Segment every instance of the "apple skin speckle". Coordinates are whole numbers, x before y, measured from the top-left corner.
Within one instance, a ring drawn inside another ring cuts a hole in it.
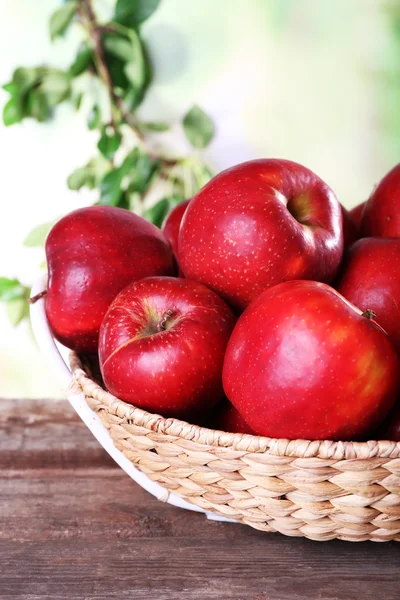
[[[386,334],[374,321],[368,319],[337,292],[326,284],[312,281],[288,281],[266,290],[240,316],[227,347],[223,371],[224,392],[256,434],[279,438],[300,439],[357,440],[382,421],[395,402],[399,388],[400,366],[396,350]]]
[[[222,380],[222,368],[226,346],[236,320],[232,311],[218,295],[201,284],[187,279],[164,277],[150,277],[129,285],[113,300],[101,326],[99,340],[99,350],[100,364],[105,384],[114,395],[138,407],[167,416],[190,418],[195,422],[202,418],[223,397]]]
[[[49,273],[46,312],[48,320],[55,337],[68,348],[89,353],[97,351],[100,324],[110,304],[117,294],[130,282],[152,275],[173,275],[175,271],[173,255],[169,245],[161,231],[151,223],[127,210],[105,206],[93,206],[77,210],[65,216],[55,224],[49,233],[46,242],[46,255]]]
[[[282,281],[294,279],[312,279],[329,283],[334,277],[339,267],[343,251],[342,213],[340,205],[332,190],[310,170],[294,162],[276,159],[260,159],[238,165],[219,174],[192,199],[184,215],[179,232],[179,255],[181,267],[185,276],[203,283],[221,295],[236,309],[242,310],[264,290]]]

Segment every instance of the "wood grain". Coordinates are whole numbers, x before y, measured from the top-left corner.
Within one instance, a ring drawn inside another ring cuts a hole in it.
[[[101,600],[105,599],[166,600],[297,600],[306,598],[314,600],[374,600],[381,596],[387,600],[399,599],[398,572],[400,561],[400,544],[349,543],[336,541],[323,543],[262,533],[241,525],[208,521],[203,515],[180,510],[157,501],[131,481],[106,455],[66,402],[0,400],[0,600]]]

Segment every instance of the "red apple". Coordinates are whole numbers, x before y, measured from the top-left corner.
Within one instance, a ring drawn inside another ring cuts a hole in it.
[[[170,243],[176,259],[178,265],[179,267],[178,244],[179,230],[182,219],[190,200],[185,200],[176,205],[172,210],[167,216],[162,226],[162,230],[166,238]]]
[[[117,294],[130,282],[151,275],[174,275],[173,255],[168,243],[159,229],[147,221],[127,210],[105,206],[94,206],[77,210],[64,217],[55,224],[49,233],[46,242],[46,253],[49,275],[46,303],[46,314],[53,333],[58,340],[71,349],[87,352],[96,352],[98,345],[98,335],[101,322],[110,304]]]
[[[400,164],[398,164],[381,180],[366,203],[362,216],[361,225],[361,230],[364,237],[400,237]]]
[[[363,238],[355,243],[350,250],[339,280],[335,287],[345,298],[362,310],[371,309],[376,313],[375,319],[387,333],[395,345],[400,349],[400,238]]]
[[[203,187],[191,201],[182,221],[179,237],[179,247],[181,267],[186,277],[200,281],[218,292],[235,308],[242,310],[264,290],[282,281],[296,279],[311,279],[331,281],[337,272],[342,257],[343,247],[342,216],[340,206],[332,190],[318,177],[305,167],[290,161],[266,159],[252,161],[238,165],[219,174]]]
[[[357,228],[349,211],[345,207],[341,205],[342,216],[343,224],[344,248],[347,250],[358,238],[358,233]]]
[[[363,212],[366,204],[366,201],[356,206],[352,209],[351,209],[349,213],[352,219],[356,226],[358,232],[360,232],[361,221]]]
[[[399,386],[399,362],[395,348],[381,328],[326,284],[310,281],[293,281],[280,284],[266,291],[248,307],[239,319],[227,347],[223,371],[223,382],[226,395],[257,434],[280,438],[348,440],[359,437],[383,420],[397,397]]]
[[[105,384],[110,391],[120,398],[141,408],[167,416],[184,417],[188,418],[192,415],[202,415],[221,400],[223,395],[221,375],[225,348],[236,319],[225,302],[216,294],[201,284],[186,279],[163,277],[154,277],[135,282],[123,290],[112,303],[101,326],[99,341],[100,364]]]
[[[212,428],[233,433],[254,434],[253,430],[248,425],[241,414],[229,400],[224,399],[221,403],[217,410],[215,417],[211,426]]]

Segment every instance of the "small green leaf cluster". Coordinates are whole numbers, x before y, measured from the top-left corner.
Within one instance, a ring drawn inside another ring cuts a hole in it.
[[[29,288],[21,284],[19,280],[0,277],[0,301],[6,303],[7,313],[10,321],[15,327],[25,318],[29,315],[29,308],[28,301],[30,293]]]
[[[62,102],[70,98],[71,92],[70,78],[68,73],[59,69],[48,67],[38,67],[26,68],[20,67],[15,70],[11,81],[3,85],[3,89],[11,95],[3,110],[3,122],[7,126],[17,123],[28,117],[33,118],[40,122],[48,121],[52,117],[54,108]]]

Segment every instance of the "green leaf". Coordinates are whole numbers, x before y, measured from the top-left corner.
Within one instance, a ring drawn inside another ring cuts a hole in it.
[[[101,182],[100,187],[100,195],[99,204],[103,205],[112,206],[118,206],[123,194],[123,190],[121,189],[121,185],[124,174],[122,169],[118,168],[111,171],[107,173]]]
[[[11,97],[13,97],[19,94],[19,89],[17,85],[13,82],[12,81],[8,83],[7,83],[2,86],[2,90],[3,89],[11,95]]]
[[[38,89],[46,96],[47,101],[50,106],[54,106],[60,103],[69,97],[70,91],[70,78],[68,73],[63,71],[54,69],[47,72],[43,75],[41,83]]]
[[[77,169],[67,177],[67,184],[70,190],[77,191],[86,186],[92,190],[95,186],[95,180],[93,174],[91,174],[89,169],[85,166]]]
[[[79,49],[74,61],[69,68],[69,72],[70,76],[74,78],[77,77],[87,70],[89,66],[93,64],[93,52],[91,48],[84,43]]]
[[[38,67],[28,68],[20,67],[14,70],[12,84],[18,89],[20,94],[22,94],[26,92],[30,89],[39,81],[45,70],[43,67]]]
[[[151,182],[153,176],[159,166],[159,162],[151,159],[148,155],[142,154],[138,148],[134,148],[125,158],[121,166],[107,173],[101,182],[100,187],[100,197],[99,204],[124,207],[129,208],[130,204],[130,198],[136,193],[142,194],[147,188]]]
[[[110,169],[110,162],[100,154],[90,160],[85,166],[77,169],[68,177],[67,182],[69,189],[76,191],[85,186],[92,190],[97,187],[104,176]]]
[[[117,0],[114,17],[117,22],[126,26],[127,27],[135,27],[150,17],[158,7],[160,3],[160,0]]]
[[[26,115],[32,117],[36,119],[40,122],[44,122],[50,119],[51,115],[51,109],[47,100],[46,95],[39,93],[35,90],[32,90],[28,95],[26,110]]]
[[[14,71],[12,82],[6,84],[6,90],[12,95],[11,99],[3,109],[3,120],[6,125],[10,125],[21,120],[26,117],[31,117],[41,122],[47,121],[52,115],[52,110],[55,106],[69,97],[71,91],[69,74],[61,70],[44,67],[25,68],[21,67]]]
[[[164,122],[139,122],[139,126],[141,130],[145,131],[154,132],[164,132],[169,130],[170,129],[170,125],[168,123]]]
[[[170,209],[170,206],[167,198],[163,198],[150,208],[146,210],[143,214],[144,218],[145,218],[158,227],[160,227],[164,220]]]
[[[52,41],[58,37],[63,35],[72,21],[75,15],[77,7],[77,2],[74,0],[70,0],[64,4],[59,8],[51,15],[49,27],[50,31],[50,37]]]
[[[34,247],[43,246],[47,235],[52,226],[54,222],[47,222],[39,225],[29,232],[23,243],[26,247]]]
[[[108,135],[104,129],[97,146],[102,155],[109,159],[111,159],[120,146],[121,139],[121,135],[116,133]]]
[[[122,191],[122,192],[117,205],[120,208],[124,208],[128,210],[130,210],[130,203],[129,194],[126,192],[128,191]]]
[[[124,70],[125,68],[126,62],[116,57],[105,50],[105,61],[110,74],[114,89],[115,88],[119,88],[125,91],[129,88],[130,84]]]
[[[24,113],[22,109],[21,104],[17,99],[12,97],[6,104],[3,109],[3,122],[5,126],[9,126],[19,122],[23,119]]]
[[[78,93],[73,99],[73,103],[75,110],[79,110],[82,102],[83,97],[83,93]]]
[[[159,161],[154,161],[147,155],[142,154],[138,157],[134,166],[129,174],[129,190],[133,192],[144,193],[150,184],[154,174],[159,166]]]
[[[132,49],[130,61],[125,65],[125,73],[132,86],[137,90],[143,87],[146,81],[146,64],[142,44],[138,34],[132,29],[130,33],[131,51]]]
[[[141,153],[138,147],[135,147],[125,158],[120,168],[123,173],[124,176],[129,174],[132,169],[134,169],[135,166],[137,162],[141,155]]]
[[[95,129],[99,126],[101,118],[100,109],[99,107],[96,103],[92,108],[92,109],[89,115],[88,122],[88,128],[91,130]]]
[[[160,227],[164,221],[168,213],[178,204],[183,201],[183,197],[179,196],[172,196],[161,199],[154,205],[145,211],[143,216],[158,227]]]
[[[128,37],[117,34],[108,34],[104,38],[104,46],[107,51],[112,55],[119,58],[125,62],[131,61],[133,57],[133,53],[132,42]]]
[[[17,299],[23,298],[26,293],[26,288],[16,279],[11,279],[0,277],[0,302],[9,302],[13,301]]]
[[[7,315],[10,322],[15,327],[25,318],[29,317],[29,310],[28,297],[23,298],[14,300],[7,303]]]
[[[199,149],[204,148],[209,144],[213,137],[215,132],[213,121],[211,119],[199,106],[195,105],[188,111],[183,120],[183,126],[186,137],[194,147]]]

